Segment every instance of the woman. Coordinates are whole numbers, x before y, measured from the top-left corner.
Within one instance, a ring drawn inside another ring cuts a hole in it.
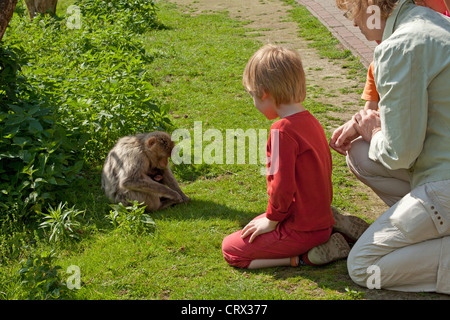
[[[355,282],[363,286],[405,291],[432,291],[450,294],[450,19],[425,7],[416,6],[413,0],[337,0],[337,5],[349,15],[367,39],[381,42],[374,51],[374,70],[376,86],[380,96],[379,111],[364,110],[353,116],[352,127],[340,141],[343,145],[351,143],[347,159],[349,166],[356,176],[369,186],[391,207],[374,222],[353,247],[348,258],[349,274]],[[369,5],[376,5],[380,14],[375,9]]]

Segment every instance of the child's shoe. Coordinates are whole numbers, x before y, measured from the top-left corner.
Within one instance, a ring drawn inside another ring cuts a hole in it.
[[[307,254],[307,258],[311,264],[317,265],[321,265],[329,263],[339,259],[343,259],[347,257],[350,251],[350,246],[344,238],[340,233],[333,233],[327,242],[320,245],[311,249]]]
[[[347,237],[354,243],[364,232],[370,225],[362,219],[358,217],[351,215],[344,214],[340,213],[337,209],[332,207],[332,210],[335,221],[336,222],[333,228],[334,230],[343,234]]]

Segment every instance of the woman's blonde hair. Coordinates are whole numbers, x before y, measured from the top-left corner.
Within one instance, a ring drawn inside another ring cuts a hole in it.
[[[336,4],[339,9],[346,11],[350,11],[353,17],[357,16],[364,12],[371,5],[375,5],[379,7],[381,14],[381,18],[386,19],[389,17],[395,8],[399,0],[336,0]]]
[[[306,84],[304,71],[300,55],[298,51],[278,46],[270,45],[265,45],[254,54],[250,59],[244,71],[243,78],[243,84],[247,91],[260,99],[263,95],[264,91],[270,93],[273,98],[276,105],[284,104],[294,102],[303,102],[306,96]]]

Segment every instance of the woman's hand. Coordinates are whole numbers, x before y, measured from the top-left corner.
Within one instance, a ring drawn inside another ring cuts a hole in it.
[[[333,133],[329,143],[330,147],[339,153],[345,156],[347,153],[351,146],[351,142],[360,136],[355,127],[356,123],[353,119],[336,129]]]
[[[372,138],[375,133],[381,130],[381,122],[378,111],[368,110],[363,110],[358,113],[354,115],[352,119],[356,122],[355,128],[365,141],[370,142]]]
[[[247,224],[244,228],[241,233],[241,238],[245,238],[250,235],[249,243],[252,243],[255,238],[259,235],[273,231],[275,229],[279,222],[270,220],[265,217],[259,219],[253,220]]]

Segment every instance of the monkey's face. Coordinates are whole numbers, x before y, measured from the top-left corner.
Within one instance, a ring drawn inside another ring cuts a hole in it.
[[[168,158],[169,158],[168,156],[166,157],[160,158],[158,161],[158,165],[156,166],[160,169],[165,169],[167,168],[169,163]]]
[[[163,170],[167,169],[169,162],[169,158],[174,147],[174,142],[170,138],[170,136],[165,133],[161,133],[157,134],[153,134],[146,142],[147,150],[147,155],[149,159],[151,164],[151,168],[157,168]]]

